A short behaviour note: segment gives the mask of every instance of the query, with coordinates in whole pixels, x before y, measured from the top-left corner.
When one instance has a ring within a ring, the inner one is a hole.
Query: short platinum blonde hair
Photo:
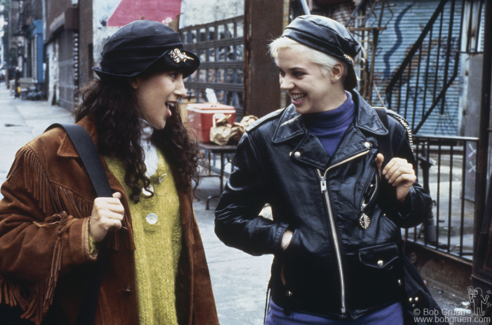
[[[348,73],[348,67],[346,63],[334,57],[311,48],[296,41],[287,37],[279,37],[269,44],[269,51],[276,64],[278,65],[278,54],[280,50],[287,49],[291,49],[299,53],[306,53],[309,55],[311,62],[317,64],[322,71],[323,75],[326,76],[337,63],[342,63],[344,70],[342,80],[344,80]]]

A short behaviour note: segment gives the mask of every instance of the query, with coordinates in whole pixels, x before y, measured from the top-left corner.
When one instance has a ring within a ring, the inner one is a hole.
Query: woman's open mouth
[[[290,95],[292,103],[296,105],[302,103],[303,100],[306,96],[306,94],[292,94]]]

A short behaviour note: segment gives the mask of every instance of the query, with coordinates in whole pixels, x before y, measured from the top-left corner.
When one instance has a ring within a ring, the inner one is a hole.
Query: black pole
[[[483,240],[488,234],[481,235],[484,220],[484,215],[486,202],[488,154],[489,136],[489,126],[491,102],[490,97],[491,93],[492,61],[492,0],[485,0],[485,17],[483,63],[483,69],[481,95],[481,100],[479,132],[479,139],[477,151],[478,159],[477,166],[475,210],[474,249],[474,268],[481,268],[481,263],[484,259],[484,255],[486,248],[483,244]],[[483,231],[487,232],[488,229]]]

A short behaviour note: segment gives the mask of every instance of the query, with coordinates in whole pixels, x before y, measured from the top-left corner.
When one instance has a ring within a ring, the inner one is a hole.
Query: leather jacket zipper
[[[340,244],[338,239],[338,235],[336,230],[336,226],[330,200],[326,182],[326,177],[329,170],[362,156],[369,154],[370,150],[365,151],[344,160],[338,163],[327,168],[323,175],[320,170],[317,170],[320,180],[321,192],[324,194],[326,203],[331,230],[331,232],[334,244],[338,267],[339,274],[340,278],[341,292],[341,313],[343,316],[346,312],[345,282],[343,270],[341,254],[340,249]]]

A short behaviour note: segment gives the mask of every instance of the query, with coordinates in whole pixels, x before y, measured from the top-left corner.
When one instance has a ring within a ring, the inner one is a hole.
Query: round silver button
[[[150,224],[154,224],[156,223],[158,218],[156,214],[154,213],[149,213],[146,217],[146,221]]]
[[[372,145],[368,142],[366,142],[364,143],[365,147],[370,148],[371,146]]]
[[[301,157],[301,153],[298,151],[297,150],[294,154],[294,157],[298,158]]]
[[[379,260],[377,263],[378,266],[381,267],[384,265],[384,261],[383,260]]]

